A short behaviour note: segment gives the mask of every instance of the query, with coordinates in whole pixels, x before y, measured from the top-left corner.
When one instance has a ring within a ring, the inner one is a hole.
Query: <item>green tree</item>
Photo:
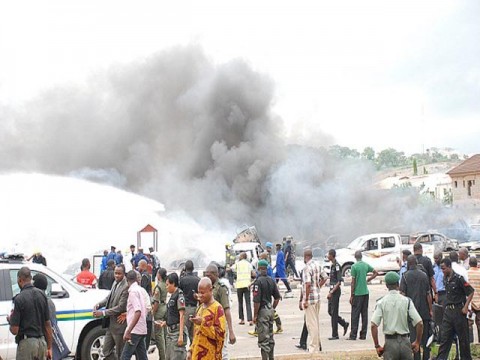
[[[386,168],[397,167],[406,165],[406,158],[404,152],[400,152],[392,148],[387,149],[383,150],[378,154],[377,159],[377,169]]]
[[[415,157],[413,160],[413,175],[416,176],[418,175],[417,161]]]
[[[371,147],[366,147],[363,151],[361,157],[365,159],[370,161],[374,161],[375,159],[375,152],[373,148]]]

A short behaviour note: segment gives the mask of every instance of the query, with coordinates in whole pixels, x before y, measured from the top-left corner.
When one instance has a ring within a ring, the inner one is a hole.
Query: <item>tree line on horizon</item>
[[[372,162],[377,170],[413,166],[415,174],[417,167],[435,163],[451,161],[459,161],[461,156],[456,153],[446,154],[441,153],[438,148],[431,148],[426,150],[425,153],[417,153],[407,156],[403,151],[399,151],[393,148],[388,148],[377,152],[371,147],[365,147],[361,153],[356,149],[338,145],[332,145],[327,150],[329,155],[341,159],[355,159],[364,160]],[[462,155],[463,159],[467,159],[468,155]],[[452,151],[453,149],[446,148],[447,151]]]

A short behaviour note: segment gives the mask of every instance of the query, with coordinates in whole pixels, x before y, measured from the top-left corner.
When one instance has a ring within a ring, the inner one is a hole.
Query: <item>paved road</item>
[[[285,299],[281,301],[277,309],[282,321],[284,330],[282,334],[275,335],[276,344],[275,349],[275,354],[292,354],[296,353],[301,354],[305,352],[296,348],[294,344],[298,344],[303,324],[303,313],[298,308],[299,294],[299,290],[294,289],[293,292],[294,297]],[[362,340],[350,341],[345,339],[349,334],[349,330],[346,337],[340,336],[339,340],[333,341],[327,340],[331,335],[331,331],[330,318],[327,311],[327,297],[328,289],[324,288],[321,291],[322,298],[320,322],[321,320],[321,340],[323,350],[330,352],[340,350],[373,350],[373,342],[370,335],[370,316],[369,319],[369,327],[367,336],[367,340]],[[234,326],[237,342],[235,345],[229,345],[229,353],[231,358],[248,357],[260,356],[260,351],[257,345],[257,338],[250,335],[248,335],[248,331],[253,329],[253,327],[238,324],[238,311],[236,294],[234,292],[233,296],[232,313],[234,321]],[[351,308],[349,303],[350,291],[350,286],[344,285],[342,288],[342,294],[340,304],[340,315],[350,323]],[[386,294],[387,290],[384,284],[377,284],[373,285],[369,285],[370,293],[369,316],[372,314],[375,306],[375,300]],[[149,356],[149,359],[157,359],[159,354],[155,353]],[[340,326],[338,334],[343,335],[343,330]],[[282,295],[286,289],[281,287]]]

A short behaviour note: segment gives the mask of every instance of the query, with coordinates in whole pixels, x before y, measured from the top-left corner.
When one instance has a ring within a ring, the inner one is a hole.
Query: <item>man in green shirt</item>
[[[395,272],[388,272],[385,276],[385,282],[389,291],[388,294],[377,300],[375,309],[371,323],[371,330],[375,348],[379,357],[383,355],[385,360],[408,359],[413,359],[413,352],[418,352],[422,336],[423,328],[423,322],[415,307],[411,299],[400,294],[399,289],[399,275]],[[383,332],[385,336],[385,344],[383,347],[379,344],[378,333],[378,328],[383,319]],[[410,344],[409,325],[409,321],[416,328],[416,338],[414,342]]]
[[[350,303],[352,307],[351,316],[351,330],[349,338],[346,340],[356,340],[359,324],[360,314],[362,318],[362,328],[360,332],[360,340],[365,340],[366,338],[368,323],[368,316],[369,294],[367,283],[374,279],[378,274],[374,268],[369,264],[363,261],[362,260],[362,251],[356,251],[355,254],[356,263],[352,266],[351,271],[352,280],[351,281],[351,292]],[[373,273],[367,278],[368,273]]]

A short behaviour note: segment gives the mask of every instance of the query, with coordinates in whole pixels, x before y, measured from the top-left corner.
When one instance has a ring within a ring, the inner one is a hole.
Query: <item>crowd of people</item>
[[[125,264],[113,247],[105,255],[105,265],[97,285],[110,291],[104,300],[93,306],[93,316],[101,319],[106,332],[102,351],[106,359],[146,359],[151,344],[155,344],[159,359],[177,360],[192,359],[228,359],[227,343],[236,344],[231,307],[231,284],[225,266],[212,262],[206,268],[201,279],[196,275],[193,262],[188,259],[180,276],[161,267],[159,259],[152,249],[148,255],[131,245],[131,263]],[[469,327],[473,322],[472,313],[478,328],[480,321],[480,273],[476,257],[468,257],[468,251],[463,248],[444,258],[441,252],[434,253],[434,262],[424,255],[421,244],[414,244],[412,253],[406,249],[400,262],[400,273],[390,272],[383,278],[389,292],[377,301],[371,320],[371,336],[378,355],[388,359],[429,359],[432,339],[440,345],[436,359],[443,360],[448,358],[452,343],[456,344],[458,359],[471,359],[470,342],[474,341]],[[304,326],[298,347],[312,353],[323,351],[320,336],[320,289],[328,284],[327,304],[331,323],[331,335],[327,340],[334,341],[340,339],[339,326],[347,340],[366,340],[368,330],[369,282],[378,275],[375,269],[363,260],[361,250],[355,253],[356,263],[351,267],[350,322],[338,315],[342,288],[342,268],[336,260],[335,249],[328,250],[329,274],[315,261],[311,250],[307,248],[303,251],[304,266],[299,275],[301,282],[299,308],[304,314]],[[281,298],[278,285],[281,280],[286,288],[285,295],[292,292],[286,273],[286,251],[292,251],[289,240],[284,244],[276,244],[276,265],[271,267],[272,244],[268,243],[255,268],[243,252],[230,267],[238,300],[238,313],[239,325],[249,325],[253,328],[249,333],[256,336],[262,359],[273,359],[275,346],[274,333],[282,333],[282,324],[276,309]],[[8,320],[13,334],[24,336],[29,326],[25,316],[35,317],[46,325],[31,330],[36,334],[19,339],[18,353],[23,354],[30,351],[45,355],[38,358],[52,357],[52,309],[43,291],[35,292],[28,266],[18,272],[18,281],[21,291],[14,301],[14,310]],[[91,273],[89,259],[84,259],[76,281],[88,286],[96,286],[96,277]],[[38,311],[38,314],[22,314],[20,310],[26,308],[25,303],[39,303],[26,312]],[[386,343],[381,346],[378,329],[382,325]],[[41,279],[33,282],[40,290],[44,286]]]

